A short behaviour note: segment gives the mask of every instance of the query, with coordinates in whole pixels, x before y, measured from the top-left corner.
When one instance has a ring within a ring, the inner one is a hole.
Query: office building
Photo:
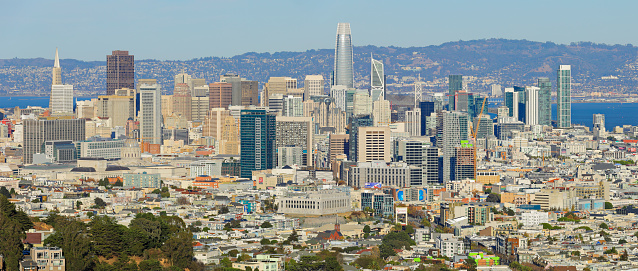
[[[50,141],[64,140],[75,141],[80,141],[85,139],[85,119],[53,119],[49,120],[41,119],[27,119],[23,121],[23,162],[30,165],[33,161],[33,155],[36,153],[42,153],[42,147],[45,142]]]
[[[295,117],[302,117],[304,114],[303,104],[303,100],[302,97],[297,97],[290,95],[283,97],[283,103],[282,116]]]
[[[539,97],[538,106],[538,124],[540,125],[551,126],[551,119],[552,115],[551,106],[551,93],[552,95],[551,84],[550,79],[546,77],[542,77],[537,79],[537,87],[540,88],[538,96]]]
[[[346,133],[346,127],[348,123],[347,119],[346,112],[336,106],[336,105],[330,97],[326,96],[313,96],[313,99],[304,102],[303,105],[305,117],[310,117],[313,119],[315,128],[314,130],[316,134],[333,133],[341,134]]]
[[[366,90],[356,90],[353,97],[353,101],[352,114],[355,115],[368,114],[372,114],[372,102],[371,98]]]
[[[192,121],[202,122],[206,119],[210,106],[209,89],[209,85],[205,85],[199,86],[193,88],[191,95],[191,107],[190,112]]]
[[[175,114],[183,116],[187,121],[192,120],[191,110],[192,106],[191,90],[187,83],[179,83],[175,85],[173,96],[173,109]]]
[[[418,140],[401,140],[396,141],[394,161],[401,162],[405,162],[407,165],[420,167],[422,170],[422,178],[420,183],[417,178],[413,178],[411,185],[414,186],[419,186],[429,184],[434,184],[438,183],[438,148],[432,147],[429,142]]]
[[[509,116],[515,118],[513,119],[519,120],[519,104],[520,96],[519,98],[520,93],[514,90],[516,89],[513,88],[505,88],[504,102],[505,106],[509,109]]]
[[[391,122],[391,114],[390,101],[382,99],[373,102],[373,106],[372,115],[373,113],[374,126],[380,127],[383,126],[389,126]]]
[[[282,213],[286,215],[317,216],[341,214],[347,213],[351,211],[350,193],[336,190],[320,190],[318,191],[312,191],[301,195],[285,196],[277,199],[277,205],[280,206],[278,212]]]
[[[348,158],[350,161],[357,162],[358,160],[358,133],[360,127],[368,127],[373,126],[373,120],[371,115],[359,115],[351,118],[350,125],[349,133],[350,137],[349,136],[350,148]]]
[[[371,55],[371,85],[370,94],[372,101],[385,100],[385,83],[384,66],[382,62],[378,60],[375,60]]]
[[[331,85],[339,85],[344,86],[347,88],[354,88],[353,56],[353,50],[351,38],[350,23],[338,23],[335,47],[335,57],[333,77],[333,81]]]
[[[412,136],[421,136],[421,109],[419,108],[414,108],[416,109],[412,110],[405,111],[405,115],[406,129],[409,135]]]
[[[474,120],[474,127],[477,127],[476,136],[476,138],[488,138],[493,137],[494,133],[493,128],[494,124],[492,119],[491,119],[489,115],[482,115],[479,117],[475,117]]]
[[[126,88],[133,89],[135,88],[134,79],[135,72],[134,67],[134,55],[129,55],[128,51],[118,51],[113,51],[111,55],[107,55],[107,95],[113,95],[116,89]]]
[[[161,101],[161,86],[158,84],[149,85],[144,83],[140,85],[138,90],[140,103],[140,108],[138,116],[140,129],[140,140],[152,144],[161,144],[162,140],[161,136],[162,130]]]
[[[494,97],[498,97],[502,96],[502,86],[498,84],[492,84],[491,87],[491,96]]]
[[[226,109],[222,108],[211,108],[209,112],[208,116],[204,123],[202,130],[202,136],[207,137],[213,137],[217,141],[221,140],[222,133],[222,129],[225,121],[225,117],[230,116],[230,112]]]
[[[276,151],[276,117],[266,109],[262,108],[254,108],[241,111],[240,129],[241,147],[241,178],[252,178],[252,172],[256,170],[271,169],[275,167]]]
[[[222,130],[221,139],[219,142],[218,154],[234,155],[238,155],[240,152],[240,139],[239,126],[235,117],[231,116],[226,116],[223,123]]]
[[[241,100],[241,105],[247,107],[252,105],[254,106],[258,106],[259,104],[259,95],[258,82],[256,81],[244,80],[242,77],[241,86],[242,91]]]
[[[526,125],[539,125],[540,119],[539,117],[540,113],[540,88],[532,86],[533,87],[525,87],[525,121]]]
[[[571,128],[571,65],[560,65],[557,71],[557,128]]]
[[[262,106],[270,106],[269,103],[271,96],[277,95],[281,95],[281,97],[288,94],[289,90],[293,89],[297,89],[297,80],[289,77],[270,77],[268,82],[264,84],[264,91],[262,97]]]
[[[427,124],[427,117],[429,117],[435,112],[435,102],[427,101],[419,103],[419,107],[421,112],[421,135],[427,135],[429,131],[428,130],[435,127],[428,127]]]
[[[342,86],[332,86],[330,90],[330,96],[332,99],[336,107],[344,111],[348,110],[347,109],[347,96],[348,90],[346,87]]]
[[[314,133],[312,119],[309,117],[296,117],[276,116],[276,146],[279,153],[280,148],[289,147],[298,147],[301,151],[302,162],[297,165],[309,166],[313,166],[313,147],[312,140]],[[280,164],[277,166],[286,166],[281,164]]]
[[[605,115],[603,114],[593,114],[593,126],[594,136],[597,138],[602,138],[604,137],[606,132],[605,123]]]
[[[51,111],[54,113],[72,114],[74,112],[73,107],[73,96],[74,98],[73,89],[73,85],[63,84],[65,85],[52,85],[51,89],[50,104]]]
[[[357,161],[361,162],[380,161],[391,162],[391,132],[390,127],[359,127],[357,135]]]
[[[322,75],[306,75],[304,82],[304,101],[310,100],[311,95],[312,96],[323,96],[324,94],[324,79]]]
[[[453,98],[457,91],[459,91],[463,90],[463,76],[461,75],[449,75],[448,80],[448,96],[450,101],[453,101]],[[457,110],[454,106],[453,102],[449,102],[450,106],[449,110]]]
[[[210,101],[209,108],[227,108],[231,105],[232,101],[232,95],[233,85],[229,83],[218,82],[209,84],[209,95]]]
[[[394,215],[394,199],[392,195],[388,194],[378,191],[367,191],[365,192],[361,192],[361,209],[363,210],[367,208],[370,208],[374,210],[374,215],[378,217],[385,217]]]
[[[124,146],[125,140],[116,140],[108,138],[96,137],[92,137],[87,140],[79,141],[74,144],[78,150],[78,156],[81,158],[93,158],[114,159],[118,159],[122,158],[122,149]]]
[[[345,134],[329,134],[329,158],[331,162],[336,160],[337,156],[342,155],[348,155],[349,149],[349,135]]]
[[[461,146],[461,140],[468,140],[469,134],[469,118],[466,113],[458,112],[443,112],[443,132],[442,136],[443,156],[443,161],[442,166],[443,170],[442,175],[442,181],[445,183],[454,180],[452,171],[454,164],[454,158],[456,154],[456,148]]]
[[[231,105],[242,105],[242,82],[241,84],[242,78],[238,76],[240,75],[232,74],[227,74],[220,76],[220,82],[227,83],[231,84],[232,88],[231,93]]]
[[[99,96],[96,105],[97,117],[104,118],[109,118],[111,122],[111,127],[119,127],[117,126],[125,127],[128,120],[131,119],[135,119],[135,96],[120,96],[112,95],[110,96]]]

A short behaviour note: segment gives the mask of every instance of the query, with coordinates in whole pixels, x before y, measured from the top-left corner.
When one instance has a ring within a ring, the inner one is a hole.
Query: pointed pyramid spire
[[[56,50],[54,64],[54,68],[60,68],[59,60],[58,49],[56,46]]]

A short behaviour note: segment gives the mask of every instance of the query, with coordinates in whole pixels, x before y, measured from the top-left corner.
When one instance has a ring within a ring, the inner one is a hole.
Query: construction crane
[[[473,139],[474,139],[473,149],[474,169],[473,174],[474,172],[474,180],[476,180],[477,176],[477,162],[478,164],[477,157],[477,132],[479,125],[480,127],[481,118],[483,114],[486,101],[487,97],[484,97],[484,98],[479,116],[478,116],[476,125],[474,125],[473,129],[471,129]]]

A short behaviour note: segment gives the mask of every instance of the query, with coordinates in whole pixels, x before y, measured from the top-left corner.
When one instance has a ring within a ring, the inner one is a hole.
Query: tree
[[[229,213],[229,210],[227,206],[223,206],[219,209],[218,213],[220,214],[224,214]]]
[[[10,191],[6,189],[7,188],[3,186],[1,187],[0,188],[0,195],[2,195],[6,197],[7,198],[11,198],[11,195]]]
[[[624,239],[622,239],[617,242],[620,244],[624,244],[628,242]]]
[[[76,209],[80,210],[79,209],[81,208],[82,202],[80,201],[76,201]]]
[[[627,261],[628,259],[628,253],[626,249],[625,249],[623,253],[621,254],[620,259],[622,261]]]
[[[499,203],[500,201],[500,196],[499,194],[491,193],[490,193],[486,199],[486,202],[492,202]]]
[[[232,249],[234,250],[230,250],[228,253],[228,255],[234,258],[238,256],[237,255],[239,254],[239,251],[236,249]]]
[[[92,258],[94,254],[91,248],[91,241],[88,235],[89,233],[87,225],[73,218],[60,217],[56,217],[57,220],[54,234],[50,235],[44,240],[44,244],[48,246],[60,247],[63,250],[66,262],[66,266],[68,270],[77,270],[81,271],[86,270],[92,270],[93,266]]]
[[[270,222],[266,221],[264,221],[261,225],[260,227],[263,228],[272,228],[273,226]]]
[[[269,245],[270,243],[270,241],[268,239],[264,238],[262,238],[260,242],[261,245]]]
[[[293,229],[293,231],[289,237],[287,239],[288,242],[297,242],[298,240],[298,235],[295,229]]]
[[[22,257],[22,253],[23,245],[22,241],[26,236],[25,231],[33,227],[33,224],[29,218],[24,212],[16,210],[14,204],[8,201],[8,198],[2,194],[0,194],[0,245],[0,255],[3,255],[8,270],[18,270],[19,262]]]
[[[613,209],[614,207],[612,203],[610,202],[605,202],[604,204],[604,208],[607,209]]]
[[[604,222],[600,224],[599,227],[599,228],[604,229],[609,229],[609,226],[605,223]]]
[[[121,187],[123,186],[123,182],[122,181],[118,179],[114,184],[114,186]]]
[[[162,271],[163,269],[160,262],[158,260],[154,260],[148,259],[150,260],[145,260],[140,262],[138,266],[140,270],[147,271]]]
[[[162,250],[165,254],[172,265],[182,268],[188,268],[191,264],[192,260],[194,256],[193,251],[192,234],[186,231],[181,231],[169,238],[162,247]]]
[[[106,207],[107,205],[107,203],[101,198],[98,197],[94,199],[94,203],[97,207],[102,208]]]
[[[103,256],[108,258],[119,255],[123,252],[125,245],[124,234],[126,230],[125,226],[117,224],[114,218],[103,216],[97,216],[89,223],[91,239],[93,240],[93,246],[95,253],[99,256]]]
[[[16,195],[17,194],[14,188],[11,188],[10,193],[12,195]]]
[[[363,229],[363,232],[367,234],[369,234],[371,231],[371,229],[369,225],[365,225]]]

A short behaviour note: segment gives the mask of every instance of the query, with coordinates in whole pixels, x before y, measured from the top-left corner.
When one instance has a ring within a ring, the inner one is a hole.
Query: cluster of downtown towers
[[[385,100],[385,79],[382,62],[372,59],[370,90],[360,90],[354,88],[353,53],[350,25],[346,23],[338,23],[335,50],[334,70],[330,79],[330,95],[323,95],[323,76],[310,76],[306,78],[305,92],[300,97],[272,95],[274,82],[265,85],[259,99],[256,81],[248,81],[235,75],[224,75],[222,81],[229,84],[227,88],[221,86],[213,93],[212,85],[204,95],[211,101],[209,109],[213,109],[213,99],[217,107],[242,106],[236,113],[239,130],[239,150],[242,178],[250,178],[254,170],[270,169],[277,166],[279,147],[295,147],[294,143],[305,142],[300,151],[301,165],[311,167],[325,167],[327,163],[319,163],[314,155],[313,135],[322,133],[329,134],[328,164],[340,154],[345,155],[350,162],[367,162],[371,159],[389,161],[390,116],[389,102]],[[443,150],[443,157],[437,158],[437,181],[447,181],[455,179],[454,158],[457,148],[470,138],[470,122],[474,119],[478,128],[477,139],[492,128],[482,129],[483,118],[492,121],[482,108],[485,99],[463,90],[463,76],[450,74],[448,100],[435,98],[431,101],[419,101],[415,90],[415,107],[406,113],[406,129],[410,136],[431,136],[436,147]],[[118,95],[118,90],[128,89],[125,95],[135,95],[136,133],[131,135],[140,141],[152,144],[162,144],[162,103],[161,86],[153,79],[140,79],[135,86],[134,56],[125,51],[113,51],[112,55],[107,55],[107,96]],[[538,86],[505,88],[502,110],[506,116],[505,122],[522,123],[529,125],[552,125],[551,99],[552,85],[549,78],[538,78]],[[556,126],[560,128],[571,127],[571,66],[562,64],[558,69],[557,92],[557,113]],[[59,62],[56,50],[56,59],[53,71],[53,83],[50,106],[53,112],[72,110],[72,87],[62,87]],[[381,154],[376,157],[361,157],[360,147],[371,147],[357,142],[359,128],[380,126],[385,129],[381,131],[388,140],[381,144]],[[192,86],[178,91],[177,83],[173,96],[187,95],[195,97]],[[284,136],[290,140],[280,143],[282,136],[278,124],[292,133]],[[304,104],[308,101],[317,103],[309,111]],[[312,117],[310,121],[306,119],[287,119],[278,117]],[[309,77],[318,90],[309,90]],[[290,78],[283,77],[284,88],[288,87]],[[249,82],[251,90],[247,93],[243,82]],[[183,84],[190,84],[190,78],[181,80]],[[422,182],[434,182],[435,178],[430,177]],[[56,138],[51,140],[78,140],[69,138]],[[334,142],[339,148],[332,147]]]

